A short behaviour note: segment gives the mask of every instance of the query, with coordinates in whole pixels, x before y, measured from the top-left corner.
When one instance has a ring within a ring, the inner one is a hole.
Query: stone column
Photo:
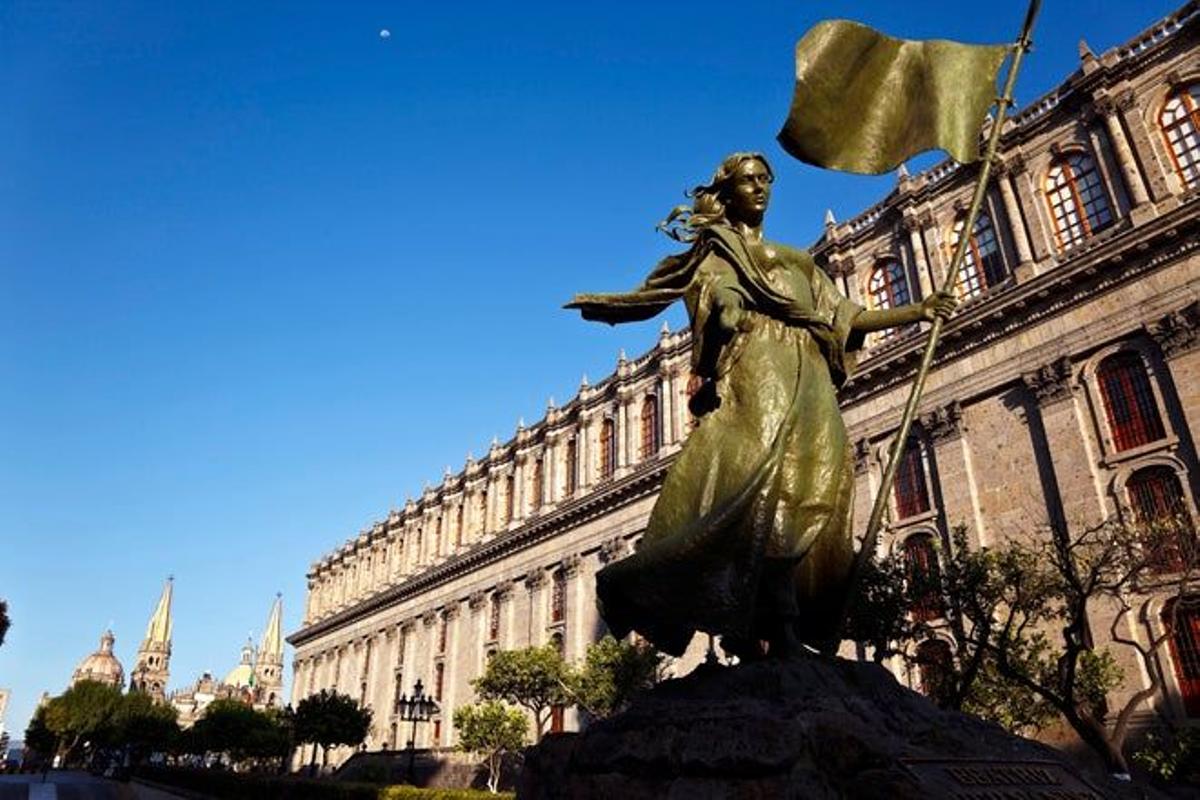
[[[915,269],[922,298],[931,296],[934,290],[931,281],[931,275],[922,237],[920,221],[916,213],[907,208],[902,219],[903,227],[907,232],[911,249],[913,254]]]
[[[620,386],[617,390],[617,412],[615,416],[615,424],[617,429],[614,433],[616,440],[616,462],[614,470],[614,477],[619,477],[625,473],[632,462],[632,451],[630,446],[629,437],[631,429],[629,407],[632,396],[632,390],[626,386]]]
[[[928,445],[932,450],[933,461],[930,472],[934,485],[930,486],[931,492],[936,489],[937,493],[930,498],[935,501],[940,494],[942,508],[938,509],[949,531],[960,525],[966,525],[969,542],[976,547],[988,544],[988,537],[979,503],[970,448],[966,439],[961,405],[956,401],[921,416],[921,424],[927,436]]]
[[[931,285],[940,288],[944,285],[949,263],[941,241],[941,233],[938,228],[936,219],[933,213],[927,210],[921,213],[917,219],[919,238],[925,245],[931,281]]]
[[[999,188],[1018,262],[1014,270],[1017,281],[1021,282],[1032,276],[1032,267],[1033,255],[1030,247],[1028,234],[1011,178],[1011,170],[1009,164],[999,160],[996,164],[996,181]]]
[[[1096,524],[1103,520],[1106,514],[1103,490],[1098,483],[1092,468],[1095,458],[1085,434],[1085,421],[1080,415],[1075,401],[1076,387],[1071,362],[1064,357],[1022,376],[1022,381],[1035,400],[1037,419],[1029,420],[1035,451],[1049,452],[1052,486],[1045,486],[1049,514],[1053,521],[1057,505],[1063,518],[1059,523],[1070,529]]]
[[[1102,95],[1096,98],[1094,105],[1095,112],[1102,117],[1119,164],[1125,185],[1129,192],[1134,211],[1150,203],[1149,194],[1126,135],[1118,111],[1133,107],[1135,100],[1132,90],[1127,89],[1116,96]]]
[[[675,438],[673,427],[673,415],[674,399],[671,388],[671,374],[666,364],[659,364],[657,395],[659,399],[660,449],[674,442]]]
[[[559,567],[562,571],[564,582],[564,630],[563,641],[565,658],[569,661],[581,659],[585,651],[587,641],[583,638],[584,630],[582,613],[583,609],[583,593],[580,579],[582,560],[578,555],[572,554],[563,559]]]
[[[1054,235],[1044,192],[1029,172],[1023,154],[1018,151],[1008,156],[1005,160],[1009,175],[1015,186],[1016,194],[1028,232],[1034,261],[1039,263],[1050,257],[1056,250]]]
[[[1146,326],[1147,331],[1160,347],[1166,367],[1176,388],[1182,408],[1190,410],[1200,407],[1200,302],[1193,302],[1188,305],[1169,314]],[[1200,413],[1181,414],[1185,418],[1193,442],[1200,441]],[[1172,424],[1176,424],[1174,415],[1168,415]]]
[[[542,632],[546,625],[544,589],[548,583],[546,571],[540,568],[535,568],[526,575],[525,583],[527,591],[523,599],[526,607],[517,610],[518,622],[514,632],[520,634],[514,647],[542,645]]]

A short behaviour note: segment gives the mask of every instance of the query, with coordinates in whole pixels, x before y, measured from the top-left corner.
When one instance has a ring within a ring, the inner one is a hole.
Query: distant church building
[[[178,710],[180,724],[189,726],[202,716],[207,705],[217,698],[234,698],[260,709],[283,706],[283,665],[282,600],[278,594],[273,604],[258,649],[250,641],[242,648],[240,662],[219,682],[206,672],[191,687],[168,693],[173,629],[172,607],[174,579],[168,579],[148,623],[146,633],[137,652],[135,666],[130,675],[129,690],[143,692],[162,702],[168,702]],[[72,673],[70,687],[83,680],[96,681],[119,688],[124,687],[124,670],[114,651],[115,638],[111,631],[105,631],[100,640],[100,649],[85,658]]]
[[[72,674],[69,686],[73,686],[81,681],[94,681],[115,687],[119,689],[124,687],[124,671],[122,665],[113,652],[115,638],[111,630],[106,630],[100,640],[100,648],[81,661]]]
[[[970,232],[962,227],[977,171],[946,161],[916,176],[901,172],[893,192],[845,223],[829,218],[811,252],[848,298],[868,308],[886,309],[926,297],[945,280],[953,245],[966,235],[970,246],[956,282],[963,303],[948,322],[894,492],[880,551],[899,551],[917,565],[935,561],[953,526],[965,525],[972,547],[996,544],[1018,532],[1065,525],[1074,530],[1110,519],[1146,522],[1182,512],[1196,521],[1200,476],[1196,445],[1200,434],[1200,9],[1193,1],[1125,43],[1098,56],[1082,45],[1079,70],[1008,119],[983,211]],[[302,627],[288,638],[295,647],[292,703],[325,688],[345,692],[374,710],[376,725],[369,748],[405,746],[397,699],[421,680],[441,706],[441,717],[418,731],[418,746],[452,746],[451,713],[475,698],[470,684],[495,650],[551,643],[573,662],[605,631],[594,598],[596,570],[630,552],[643,532],[664,476],[695,422],[687,410],[691,336],[664,330],[651,350],[634,359],[619,358],[616,370],[535,422],[320,558],[310,569]],[[925,340],[915,327],[870,336],[856,373],[840,393],[842,411],[856,452],[856,533],[862,532]],[[1151,590],[1118,629],[1120,636],[1143,642],[1170,633],[1158,661],[1165,685],[1143,707],[1141,723],[1157,717],[1200,718],[1200,615],[1190,603],[1172,632],[1163,627],[1174,598]],[[1141,665],[1127,657],[1119,703],[1144,686]],[[704,658],[707,638],[699,635],[673,670],[683,673]],[[919,689],[923,678],[896,665],[901,679]],[[555,725],[578,724],[569,712],[555,716]],[[1094,635],[1107,639],[1110,620],[1103,620]]]
[[[227,698],[240,700],[260,710],[283,705],[282,679],[283,648],[284,644],[282,632],[282,602],[278,595],[272,608],[258,649],[249,641],[242,647],[240,661],[221,681],[215,680],[211,673],[203,673],[191,687],[173,692],[169,701],[179,711],[179,723],[187,728],[202,716],[208,705],[216,699]]]

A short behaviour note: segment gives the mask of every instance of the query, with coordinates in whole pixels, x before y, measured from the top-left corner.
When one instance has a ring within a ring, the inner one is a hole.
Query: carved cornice
[[[1159,320],[1146,326],[1147,333],[1158,343],[1165,357],[1169,359],[1195,349],[1200,343],[1200,301],[1194,302],[1163,317]]]
[[[1040,405],[1047,405],[1070,398],[1073,392],[1071,363],[1068,358],[1063,357],[1034,371],[1022,374],[1022,381],[1035,397]]]
[[[961,437],[965,430],[965,426],[963,422],[961,405],[957,400],[920,416],[920,422],[930,440],[935,443],[957,439]]]

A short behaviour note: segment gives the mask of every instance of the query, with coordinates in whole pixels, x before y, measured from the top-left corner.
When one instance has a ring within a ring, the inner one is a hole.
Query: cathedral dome
[[[225,676],[223,684],[228,687],[240,688],[251,687],[254,683],[254,649],[251,643],[247,642],[241,650],[241,662]]]
[[[124,682],[124,673],[122,665],[113,653],[115,638],[110,629],[106,630],[100,640],[100,649],[85,658],[78,666],[72,675],[71,682],[72,686],[80,681],[87,680],[95,681],[120,688]]]

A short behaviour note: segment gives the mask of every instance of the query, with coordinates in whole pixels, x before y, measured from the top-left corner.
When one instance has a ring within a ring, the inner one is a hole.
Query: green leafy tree
[[[176,709],[141,692],[131,692],[123,696],[108,725],[110,744],[127,748],[131,759],[136,765],[154,752],[169,752],[175,747],[180,731],[177,721]]]
[[[620,641],[608,634],[598,642],[589,645],[582,665],[571,673],[567,681],[567,687],[572,700],[587,713],[598,718],[606,717],[625,708],[634,695],[651,687],[659,680],[663,657],[650,645]]]
[[[37,708],[28,725],[24,735],[24,746],[26,751],[36,755],[39,761],[47,761],[52,758],[58,748],[58,738],[49,727],[46,720],[47,707],[43,705]]]
[[[1,646],[10,627],[10,621],[7,604],[6,600],[0,600],[0,644]]]
[[[311,743],[321,747],[323,752],[323,763],[327,761],[329,748],[341,745],[355,747],[364,741],[370,729],[372,718],[372,710],[362,708],[348,695],[325,689],[300,701],[295,709],[294,720],[294,740],[298,743]],[[316,749],[315,746],[310,764],[315,769],[316,763]]]
[[[851,611],[850,635],[873,646],[879,659],[896,653],[940,674],[937,700],[943,705],[988,717],[1014,730],[1039,730],[1057,716],[1064,720],[1116,775],[1129,773],[1124,748],[1133,716],[1143,704],[1161,690],[1162,676],[1156,660],[1175,626],[1172,619],[1151,641],[1132,640],[1122,631],[1136,598],[1154,590],[1184,599],[1195,593],[1200,554],[1195,532],[1186,520],[1148,526],[1107,523],[1071,532],[1041,532],[991,548],[969,549],[963,529],[954,531],[950,552],[944,553],[935,589],[942,609],[936,620],[920,621],[908,613],[917,598],[928,596],[929,586],[915,586],[901,559],[885,559],[877,568],[878,591],[868,590]],[[1125,678],[1110,648],[1129,647],[1141,662],[1148,681],[1118,709],[1109,708],[1108,699]],[[954,644],[950,656],[937,665],[921,664],[919,646],[937,634],[951,638]],[[1110,647],[1098,647],[1090,625],[1097,607],[1117,610],[1108,629]],[[1183,599],[1171,605],[1176,614]]]
[[[206,708],[203,717],[192,727],[188,749],[200,753],[224,753],[235,764],[261,766],[265,763],[280,764],[290,751],[292,739],[292,722],[290,712],[274,709],[260,711],[239,700],[230,698],[215,700]]]
[[[458,733],[459,747],[465,751],[477,754],[482,758],[488,772],[487,785],[490,792],[497,793],[504,755],[518,750],[524,746],[529,721],[523,712],[497,701],[488,701],[479,704],[460,707],[453,714],[453,724]]]
[[[544,646],[497,652],[490,657],[483,674],[471,682],[477,693],[483,700],[502,700],[529,710],[533,715],[537,741],[541,739],[555,707],[569,705],[572,701],[567,683],[570,677],[570,669],[556,648],[551,643]]]
[[[58,739],[60,753],[68,763],[75,755],[81,743],[105,739],[109,736],[109,728],[122,702],[122,695],[119,689],[96,681],[85,680],[77,683],[61,695],[50,700],[45,707],[45,721],[48,728]]]

